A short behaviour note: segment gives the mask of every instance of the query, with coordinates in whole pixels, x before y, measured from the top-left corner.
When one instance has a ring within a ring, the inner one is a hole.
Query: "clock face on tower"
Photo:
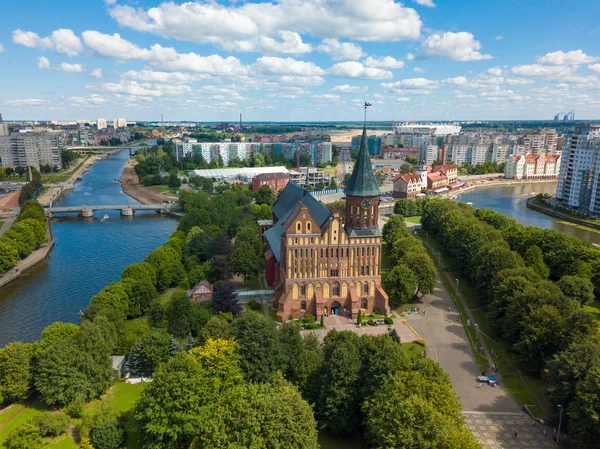
[[[361,203],[361,207],[365,210],[371,207],[371,201],[368,199],[364,199]]]

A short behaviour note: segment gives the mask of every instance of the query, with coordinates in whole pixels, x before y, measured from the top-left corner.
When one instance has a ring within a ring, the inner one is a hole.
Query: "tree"
[[[220,387],[217,379],[207,375],[193,356],[185,352],[181,352],[160,367],[153,375],[153,382],[148,385],[136,405],[134,414],[138,423],[140,436],[145,449],[159,449],[181,447],[188,447],[206,417],[204,407],[215,402],[219,398]]]
[[[585,376],[576,386],[575,397],[568,409],[567,414],[569,418],[569,428],[573,437],[577,442],[577,447],[584,449],[592,449],[597,447],[600,439],[600,427],[598,424],[598,418],[600,415],[600,366],[595,366],[587,372]]]
[[[413,298],[417,290],[418,282],[416,277],[412,270],[405,265],[399,264],[391,270],[383,280],[383,287],[389,297],[390,305],[396,307],[401,304],[408,302],[412,298]]]
[[[210,376],[219,379],[221,388],[227,389],[239,384],[243,383],[244,377],[243,373],[240,367],[240,357],[238,353],[239,346],[235,341],[222,339],[213,339],[209,338],[203,345],[192,349],[189,352],[198,362],[206,373]]]
[[[243,276],[245,281],[249,277],[257,274],[260,267],[261,260],[252,246],[248,243],[243,241],[239,243],[236,242],[233,253],[230,260],[232,270],[235,273]]]
[[[5,443],[6,449],[40,449],[44,446],[43,441],[38,428],[31,424],[23,424],[10,432]]]
[[[238,302],[237,295],[237,290],[233,282],[222,282],[215,284],[212,300],[212,305],[215,310],[219,312],[230,313],[237,315],[241,310],[241,306]]]
[[[91,442],[95,449],[119,449],[125,441],[125,431],[122,425],[118,422],[116,418],[113,418],[105,421],[93,429],[91,436]]]
[[[31,423],[38,427],[41,437],[56,437],[67,432],[70,421],[69,417],[65,413],[59,412],[46,412],[35,416],[31,421]]]
[[[50,347],[57,342],[75,336],[80,328],[76,324],[70,323],[54,322],[42,330],[39,348],[41,352],[45,352]]]
[[[214,339],[230,339],[233,335],[232,329],[230,323],[225,319],[224,314],[220,314],[210,318],[206,325],[202,328],[199,334],[199,338],[201,342],[206,342],[209,338]]]
[[[134,351],[130,357],[130,364],[133,374],[144,377],[150,377],[157,367],[168,360],[169,356],[169,349],[170,341],[169,334],[163,329],[152,329],[141,338],[136,345]]]
[[[272,206],[275,201],[276,197],[272,189],[267,185],[262,185],[254,194],[256,203],[260,205],[265,204]]]
[[[265,320],[264,318],[255,313],[250,313],[246,312],[241,314],[234,321],[232,325],[233,333],[236,340],[240,346],[239,353],[241,357],[240,364],[245,374],[247,380],[253,382],[267,382],[277,370],[285,371],[284,361],[285,357],[282,352],[276,325],[274,322]]]
[[[318,399],[320,390],[320,375],[322,364],[322,353],[320,343],[315,335],[311,334],[305,335],[301,342],[301,348],[297,355],[292,359],[286,376],[301,392],[303,397],[312,404],[316,403]]]
[[[384,241],[390,244],[394,244],[390,237],[398,230],[406,230],[406,234],[408,235],[408,231],[406,229],[406,224],[404,218],[400,215],[394,215],[383,225],[382,233]]]
[[[146,279],[150,281],[155,286],[157,281],[156,267],[151,264],[147,262],[138,262],[132,264],[127,267],[123,271],[121,275],[121,280],[129,278],[133,280],[137,280]]]
[[[17,264],[20,259],[20,256],[18,248],[13,240],[4,237],[0,239],[0,273],[3,273],[7,271],[12,267]]]
[[[291,449],[318,449],[316,422],[310,406],[301,396],[295,387],[281,378],[270,384],[256,384],[242,385],[226,392],[223,398],[208,408],[207,418],[201,422],[198,434],[190,449],[212,448],[253,447],[260,448],[284,446]]]
[[[577,300],[582,306],[590,304],[594,301],[595,297],[594,292],[594,286],[589,279],[568,275],[563,275],[557,284],[566,297]]]
[[[177,290],[171,297],[167,309],[166,314],[168,325],[168,331],[175,336],[180,337],[185,337],[190,332],[191,328],[193,310],[191,300],[183,290]]]
[[[526,249],[523,258],[526,264],[534,268],[539,274],[543,278],[548,278],[550,271],[544,261],[543,254],[541,250],[538,246],[534,245]]]
[[[400,263],[405,265],[412,270],[416,277],[417,281],[417,291],[423,294],[433,293],[436,283],[436,269],[434,264],[430,257],[425,252],[412,252],[405,255],[400,259]]]
[[[225,256],[218,255],[211,259],[211,265],[210,269],[207,274],[207,278],[209,282],[215,284],[220,281],[225,281],[229,280],[232,276],[231,269],[228,258]]]
[[[360,343],[360,336],[350,331],[339,332],[333,329],[325,336],[323,344],[323,365],[321,373],[321,389],[318,400],[317,409],[321,424],[335,433],[357,433],[361,423],[359,389],[361,364]]]
[[[37,347],[37,343],[28,343],[14,342],[9,344],[4,348],[0,349],[0,398],[11,402],[26,399],[29,395],[33,385],[34,363],[34,358],[36,355]]]

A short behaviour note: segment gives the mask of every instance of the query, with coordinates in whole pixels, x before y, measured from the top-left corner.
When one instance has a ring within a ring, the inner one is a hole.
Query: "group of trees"
[[[588,243],[558,231],[518,225],[515,221],[493,211],[478,209],[446,200],[432,199],[425,203],[422,219],[423,228],[436,235],[442,246],[454,262],[456,269],[472,282],[477,291],[480,305],[484,308],[495,331],[505,339],[521,361],[523,369],[535,375],[545,377],[550,398],[565,408],[571,436],[578,440],[580,447],[596,447],[598,435],[597,416],[600,409],[600,379],[598,322],[582,306],[593,300],[600,292],[600,251]],[[590,352],[584,357],[580,356],[583,349]]]
[[[488,161],[483,164],[479,164],[474,166],[468,162],[463,163],[461,170],[469,175],[477,175],[497,173],[504,173],[505,163],[501,163],[491,162]]]
[[[423,212],[423,206],[426,200],[424,199],[413,199],[415,200],[407,199],[400,199],[395,202],[394,208],[394,213],[405,217],[416,216],[421,216]]]
[[[136,158],[137,163],[134,168],[142,184],[146,186],[157,185],[167,185],[171,188],[178,188],[182,185],[178,175],[178,163],[175,152],[175,146],[173,142],[159,139],[161,147],[157,145],[137,151]],[[160,173],[166,173],[165,175]]]
[[[30,178],[28,172],[24,172],[28,175],[27,176],[28,183],[23,186],[20,191],[19,198],[19,205],[23,206],[25,202],[36,199],[41,193],[43,189],[43,186],[41,182],[41,172],[30,166],[31,176]]]
[[[35,201],[31,200],[23,203],[20,212],[15,221],[0,239],[0,274],[5,273],[39,246],[46,241],[46,220],[43,208]]]
[[[172,356],[156,370],[151,383],[136,406],[136,414],[145,448],[180,447],[265,447],[278,441],[291,448],[318,448],[316,426],[334,433],[362,436],[374,448],[404,448],[409,440],[417,447],[480,448],[479,444],[464,426],[460,403],[453,391],[447,374],[434,362],[426,358],[409,356],[390,336],[359,336],[352,332],[329,332],[321,345],[314,335],[300,336],[298,323],[289,322],[280,327],[254,312],[245,312],[230,322],[218,316],[212,317],[203,332],[204,343]]]
[[[382,284],[389,297],[390,305],[394,307],[410,301],[415,295],[432,293],[435,287],[436,279],[436,270],[433,262],[427,253],[421,241],[409,232],[401,215],[393,215],[383,227],[384,251],[394,266],[389,273],[384,273]]]
[[[62,168],[64,169],[68,169],[71,165],[72,163],[78,159],[78,154],[71,150],[62,149],[61,154],[61,158]]]

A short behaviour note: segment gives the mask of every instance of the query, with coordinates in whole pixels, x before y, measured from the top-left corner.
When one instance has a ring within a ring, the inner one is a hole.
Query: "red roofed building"
[[[421,193],[422,188],[422,184],[421,175],[417,174],[401,174],[396,176],[393,182],[393,196],[399,198],[406,198],[410,199],[415,198],[417,194]]]
[[[433,172],[439,172],[444,174],[448,179],[448,184],[451,184],[457,181],[458,177],[458,166],[454,164],[444,164],[442,165],[438,165],[433,167]]]
[[[433,190],[445,187],[449,184],[447,176],[440,172],[433,172],[427,174],[427,189]]]
[[[386,145],[382,145],[381,151],[383,159],[389,160],[392,159],[405,159],[408,157],[418,158],[419,147],[398,148],[396,147]]]
[[[521,156],[512,156],[507,159],[505,170],[505,177],[508,179],[549,179],[558,178],[560,167],[560,155],[532,154]]]
[[[207,281],[202,281],[197,284],[194,288],[186,292],[193,302],[199,302],[211,300],[213,295],[213,285]]]
[[[262,173],[254,177],[252,181],[252,190],[255,192],[259,190],[263,185],[268,185],[274,192],[277,197],[280,190],[284,188],[290,180],[290,175],[286,173]]]

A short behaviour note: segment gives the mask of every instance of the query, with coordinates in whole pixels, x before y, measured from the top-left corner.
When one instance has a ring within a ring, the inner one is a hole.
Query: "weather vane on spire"
[[[372,106],[372,104],[368,102],[365,101],[364,106],[365,111],[364,114],[364,122],[366,128],[366,118],[367,108],[371,106]]]

